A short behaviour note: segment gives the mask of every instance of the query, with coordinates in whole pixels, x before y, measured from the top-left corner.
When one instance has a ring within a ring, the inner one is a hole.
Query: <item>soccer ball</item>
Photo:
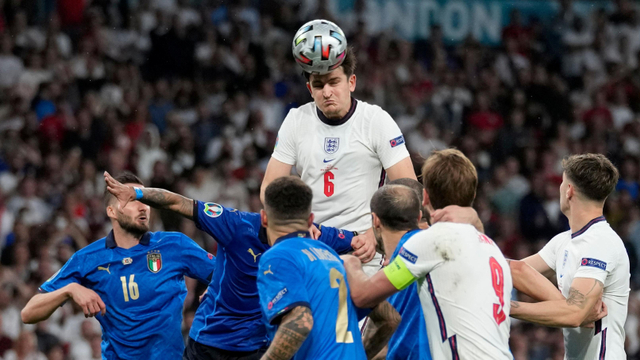
[[[305,24],[298,30],[293,39],[292,46],[292,50],[294,58],[304,71],[313,74],[324,75],[339,67],[345,58],[347,49],[347,44],[346,37],[341,29],[335,23],[325,20],[314,20]]]

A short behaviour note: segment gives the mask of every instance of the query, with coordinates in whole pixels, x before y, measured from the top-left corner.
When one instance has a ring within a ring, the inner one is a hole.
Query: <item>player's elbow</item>
[[[24,324],[34,324],[38,322],[32,309],[31,308],[29,303],[22,309],[21,314],[21,319]]]

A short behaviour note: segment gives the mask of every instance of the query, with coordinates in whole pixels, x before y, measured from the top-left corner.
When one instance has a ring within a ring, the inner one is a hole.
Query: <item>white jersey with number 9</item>
[[[313,190],[313,203],[312,208],[317,222],[329,226],[361,232],[371,228],[371,219],[369,202],[374,193],[385,181],[385,170],[409,156],[401,131],[389,114],[377,106],[353,99],[350,110],[342,120],[334,122],[325,118],[313,102],[291,110],[285,119],[278,133],[278,140],[272,156],[278,161],[295,166],[302,179]]]

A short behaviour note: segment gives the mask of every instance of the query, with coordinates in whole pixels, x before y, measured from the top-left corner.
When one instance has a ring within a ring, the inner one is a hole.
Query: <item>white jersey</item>
[[[291,110],[285,119],[279,131],[275,150],[272,155],[278,161],[295,166],[302,179],[313,190],[313,201],[312,208],[317,222],[329,226],[360,232],[368,230],[372,226],[369,203],[375,191],[385,182],[385,170],[409,156],[401,131],[390,115],[378,106],[353,99],[350,111],[345,117],[340,125],[330,125],[313,102]]]
[[[630,268],[628,255],[621,239],[603,217],[598,217],[573,234],[569,231],[558,234],[538,253],[551,269],[555,270],[559,288],[564,296],[568,298],[571,285],[575,278],[595,278],[604,284],[603,300],[608,309],[608,315],[596,323],[595,328],[563,328],[565,348],[565,359],[597,360],[604,359],[627,359],[624,349],[625,336],[624,325],[626,320],[630,281]]]
[[[402,278],[401,274],[409,270],[411,278],[418,280],[418,291],[425,319],[431,353],[433,360],[450,359],[513,359],[509,347],[510,325],[510,299],[513,286],[509,265],[500,250],[493,241],[470,225],[453,223],[437,223],[428,229],[418,232],[409,239],[400,250],[395,261],[385,268],[385,272],[394,285],[403,280],[394,281],[395,271]]]

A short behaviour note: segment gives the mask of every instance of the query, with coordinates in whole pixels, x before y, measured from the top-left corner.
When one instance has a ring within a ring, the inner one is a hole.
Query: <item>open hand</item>
[[[136,195],[133,187],[122,184],[112,177],[109,173],[105,171],[103,175],[107,186],[107,190],[114,196],[116,197],[120,204],[121,209],[125,207],[128,202],[136,200]]]

